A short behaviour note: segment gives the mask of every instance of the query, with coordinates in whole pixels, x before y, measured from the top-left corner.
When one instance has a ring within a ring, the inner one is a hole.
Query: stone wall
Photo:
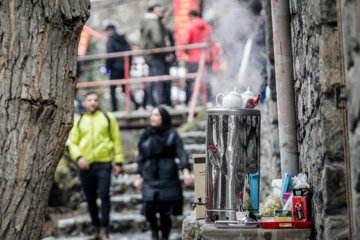
[[[301,1],[291,0],[290,5],[294,74],[295,100],[297,111],[297,127],[300,170],[308,174],[309,180],[313,190],[312,204],[313,208],[313,219],[315,223],[314,232],[315,239],[346,239],[348,234],[347,219],[347,210],[344,155],[343,120],[341,110],[336,109],[334,90],[335,84],[340,83],[341,76],[340,71],[340,54],[339,37],[337,29],[336,0],[305,0]]]
[[[360,239],[360,167],[360,105],[360,26],[360,2],[355,0],[342,1],[342,19],[344,54],[345,65],[344,69],[345,71],[346,85],[347,105],[349,129],[349,142],[351,166],[352,171],[351,173],[352,197],[353,207],[352,212],[355,225],[353,228],[353,239]]]

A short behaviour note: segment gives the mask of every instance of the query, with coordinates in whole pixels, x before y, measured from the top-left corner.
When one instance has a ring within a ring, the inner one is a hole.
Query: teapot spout
[[[260,97],[261,96],[260,93],[258,93],[256,98],[252,99],[249,99],[246,105],[246,108],[253,108],[259,103]]]

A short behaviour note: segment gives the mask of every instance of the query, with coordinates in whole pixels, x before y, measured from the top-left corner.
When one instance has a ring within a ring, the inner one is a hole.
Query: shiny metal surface
[[[211,109],[207,111],[207,144],[206,169],[206,194],[207,198],[206,205],[206,221],[211,222],[217,220],[236,220],[235,211],[242,210],[256,211],[258,207],[258,197],[256,202],[254,196],[259,196],[260,162],[260,111],[251,109]],[[255,175],[258,180],[253,181]],[[250,185],[250,178],[253,180]],[[253,200],[250,200],[250,194]]]

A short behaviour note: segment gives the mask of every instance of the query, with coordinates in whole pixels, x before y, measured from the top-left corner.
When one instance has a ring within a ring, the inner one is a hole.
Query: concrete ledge
[[[235,229],[227,228],[229,229],[215,227],[213,224],[204,224],[200,229],[203,240],[237,240],[244,239],[248,240],[252,239],[261,240],[286,240],[290,239],[292,240],[299,239],[303,240],[306,239],[310,239],[311,233],[311,229],[264,229],[260,228],[252,229]]]

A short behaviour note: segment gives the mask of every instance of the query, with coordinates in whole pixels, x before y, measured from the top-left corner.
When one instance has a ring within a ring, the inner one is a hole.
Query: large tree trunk
[[[76,65],[77,45],[82,27],[85,23],[89,16],[90,0],[0,0],[0,7],[0,178],[0,239],[41,239],[45,210],[54,172],[58,162],[64,150],[64,146],[69,131],[72,126]]]

